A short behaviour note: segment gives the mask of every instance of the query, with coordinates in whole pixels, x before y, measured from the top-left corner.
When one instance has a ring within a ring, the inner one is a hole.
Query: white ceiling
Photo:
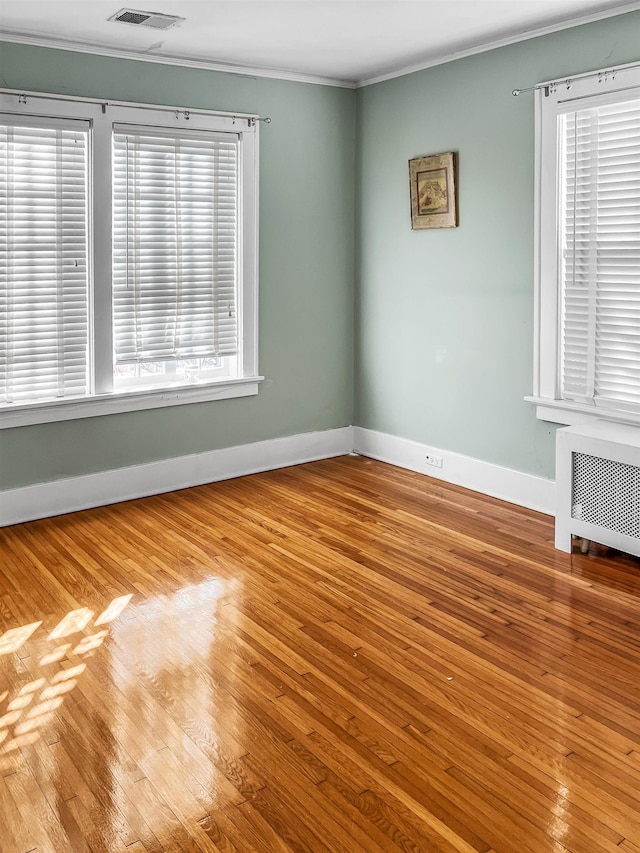
[[[106,20],[126,4],[120,0],[2,0],[0,7],[0,34],[4,39],[66,44],[70,47],[94,48],[97,52],[119,51],[178,60],[194,61],[273,72],[351,82],[364,82],[442,60],[458,53],[468,53],[504,41],[514,41],[549,28],[559,28],[568,23],[638,8],[640,4],[612,0],[135,0],[126,7],[178,15],[187,20],[166,32]]]

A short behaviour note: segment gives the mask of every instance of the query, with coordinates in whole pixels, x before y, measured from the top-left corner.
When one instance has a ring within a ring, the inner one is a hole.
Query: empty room
[[[640,2],[555,0],[177,0],[123,7],[109,0],[2,0],[0,7],[0,853],[640,853]]]

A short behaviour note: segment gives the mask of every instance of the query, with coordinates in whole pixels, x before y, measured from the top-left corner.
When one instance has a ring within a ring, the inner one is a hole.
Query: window
[[[257,393],[257,165],[257,121],[252,117],[234,117],[161,108],[95,104],[27,96],[0,95],[0,427]]]
[[[591,75],[543,88],[537,94],[537,228],[536,371],[532,401],[538,405],[538,417],[563,423],[577,423],[593,416],[640,424],[640,69],[633,67]]]

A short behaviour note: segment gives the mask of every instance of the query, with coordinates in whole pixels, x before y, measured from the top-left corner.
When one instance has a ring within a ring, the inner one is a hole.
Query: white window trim
[[[258,157],[259,116],[188,110],[168,106],[101,102],[90,100],[0,93],[0,111],[17,115],[85,119],[91,122],[89,207],[91,240],[89,256],[90,284],[90,315],[93,345],[90,361],[93,372],[92,395],[84,397],[22,404],[0,405],[0,429],[184,404],[256,395],[263,377],[258,374]],[[111,165],[112,127],[116,123],[229,132],[242,136],[239,199],[241,247],[238,258],[238,277],[242,284],[238,299],[239,377],[189,383],[161,388],[112,392],[112,290],[111,277],[112,225]],[[101,169],[92,168],[95,162],[101,162]]]
[[[545,95],[546,83],[535,91],[535,184],[534,207],[535,248],[534,257],[534,366],[533,393],[523,399],[535,405],[537,419],[568,425],[577,425],[597,419],[640,425],[640,413],[617,411],[561,399],[559,375],[559,328],[560,324],[559,235],[557,192],[559,158],[558,116],[570,109],[569,104],[586,100],[604,103],[620,100],[626,89],[640,87],[640,67],[635,63],[628,66],[606,69],[571,78],[565,82],[549,83],[549,95]]]
[[[0,415],[0,429],[36,424],[159,408],[178,405],[256,395],[263,377],[255,377],[196,384],[192,386],[178,386],[153,390],[131,391],[79,398],[71,398],[58,402],[33,403],[25,406],[5,408]]]

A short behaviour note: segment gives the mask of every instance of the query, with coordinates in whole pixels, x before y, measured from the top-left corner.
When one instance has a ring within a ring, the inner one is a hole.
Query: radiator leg
[[[570,554],[572,550],[572,537],[569,526],[567,525],[561,517],[556,517],[555,532],[555,548]]]
[[[580,551],[583,555],[584,554],[588,553],[591,543],[590,540],[586,539],[587,538],[582,538],[581,540],[580,547]]]

